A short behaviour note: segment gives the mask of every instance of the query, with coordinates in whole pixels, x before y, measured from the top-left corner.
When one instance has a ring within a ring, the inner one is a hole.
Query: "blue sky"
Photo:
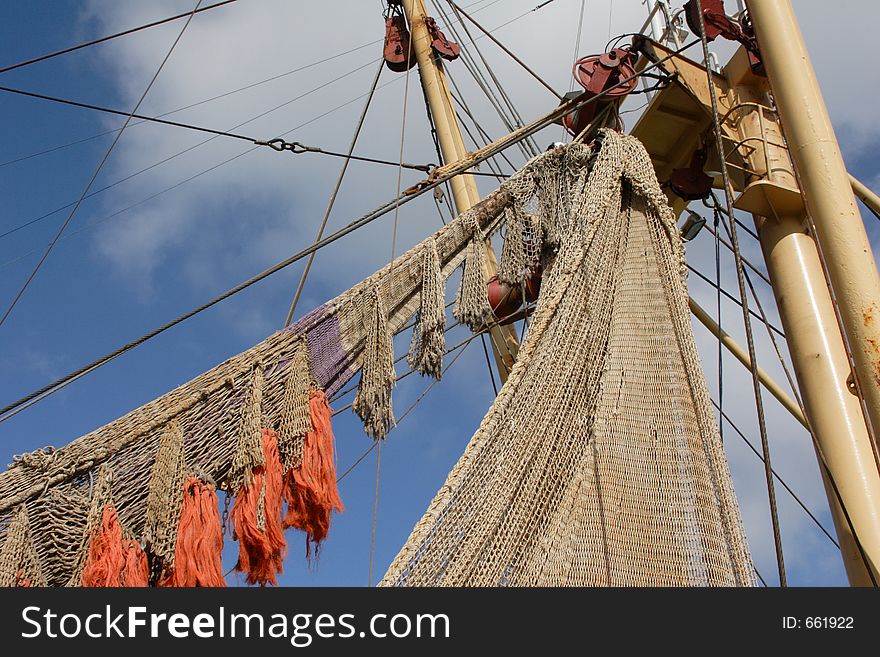
[[[248,143],[218,138],[88,199],[0,333],[0,400],[10,402],[200,303],[311,242],[341,162],[331,158],[256,150],[119,215],[114,213],[247,150]],[[0,425],[0,458],[48,444],[59,446],[131,410],[252,345],[281,326],[301,269],[296,265],[161,336]],[[326,7],[273,0],[243,1],[196,16],[141,108],[143,114],[164,113],[383,38],[379,2],[343,2],[344,22]],[[463,449],[493,398],[481,346],[476,342],[390,437],[382,452],[373,582],[378,580]],[[10,165],[2,163],[120,127],[122,118],[0,94],[0,195],[0,233],[76,200],[114,135],[110,134]],[[296,127],[290,138],[337,152],[346,149],[381,49],[374,44],[312,68],[174,115],[174,119],[224,130],[326,83],[325,87],[234,131],[265,140]],[[880,173],[872,111],[877,75],[869,66],[867,25],[876,23],[878,9],[865,3],[839,2],[843,15],[861,11],[873,15],[840,28],[828,24],[812,2],[796,7],[851,171],[876,189]],[[134,105],[179,30],[179,22],[0,75],[2,84],[127,110]],[[0,5],[0,66],[193,8],[188,1],[35,0]],[[306,565],[303,538],[291,533],[283,585],[367,585],[376,469],[375,453],[363,461],[340,485],[346,512],[336,517],[318,564]],[[568,90],[580,1],[560,0],[527,16],[537,1],[483,2],[474,5],[475,15],[488,28],[519,18],[496,33],[557,89]],[[319,253],[297,315],[332,297],[389,261],[393,218],[387,217]],[[834,549],[784,493],[778,493],[791,584],[843,584],[846,580]],[[831,523],[808,438],[771,400],[766,402],[776,467],[830,528]],[[208,136],[166,126],[136,125],[126,132],[95,185],[96,190],[204,141]],[[774,568],[761,463],[731,435],[726,444],[754,556],[762,574],[772,580]],[[0,240],[0,300],[6,307],[66,215],[61,211]],[[392,160],[398,159],[405,77],[385,71],[357,153]],[[396,168],[353,163],[330,221],[331,231],[395,195]],[[639,1],[589,0],[579,54],[601,51],[608,37],[640,27],[645,12]],[[557,101],[484,40],[479,43],[526,120],[541,115]],[[404,160],[417,163],[436,162],[415,74],[409,81]],[[397,253],[441,226],[433,201],[428,196],[400,210]],[[727,400],[751,437],[758,440],[747,374],[731,361],[725,361]],[[335,419],[339,467],[344,471],[370,444],[355,417],[346,411]],[[505,131],[458,62],[448,68],[491,136]],[[410,377],[393,392],[398,415],[421,394],[429,382]],[[705,273],[712,271],[712,243],[704,234],[688,247],[689,260]],[[697,328],[710,388],[714,388],[714,343]],[[760,338],[761,364],[783,381],[766,339]],[[711,308],[714,296],[692,279],[693,295]],[[541,147],[561,137],[555,127],[537,138]],[[725,285],[735,291],[732,263],[725,259]],[[730,304],[724,309],[730,331],[740,311]],[[876,220],[866,215],[872,242],[878,238]],[[747,256],[760,261],[756,244],[745,242]],[[419,173],[403,172],[404,187],[419,179]],[[451,345],[467,337],[461,330],[448,338]],[[493,189],[489,179],[479,179],[483,194]],[[348,101],[354,102],[322,118],[317,116]],[[771,293],[761,291],[765,307],[773,307]],[[524,157],[512,150],[510,158],[519,167]]]

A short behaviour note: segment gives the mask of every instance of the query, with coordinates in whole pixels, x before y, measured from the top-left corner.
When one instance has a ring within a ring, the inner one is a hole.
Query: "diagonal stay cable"
[[[165,194],[228,164],[261,149],[258,145],[250,148],[185,178],[148,196],[126,206],[71,232],[67,232],[60,240],[64,240],[91,229],[115,217]],[[338,110],[343,108],[364,97],[366,93],[360,95],[330,109],[282,133],[281,137],[287,137],[295,131],[319,120]],[[39,251],[39,249],[34,249],[1,264],[0,270],[22,259]],[[146,170],[146,168],[114,182],[107,186],[119,184]],[[28,222],[33,223],[70,206],[58,209]],[[379,90],[393,83],[398,79],[394,79],[378,86]],[[147,167],[152,168],[164,162],[163,160]],[[8,232],[12,232],[26,226],[22,225]],[[89,194],[91,196],[104,189]],[[9,233],[0,234],[1,238]],[[198,147],[198,143],[191,148]],[[173,154],[172,158],[178,156]]]
[[[816,525],[837,548],[840,549],[839,543],[829,531],[824,526],[813,513],[777,472],[774,468],[772,471],[774,476]],[[723,419],[740,437],[758,458],[763,461],[763,457],[761,453],[752,443],[744,433],[720,407],[716,400],[711,400],[716,409],[718,409]]]
[[[434,189],[455,176],[477,165],[521,140],[551,125],[561,117],[599,100],[619,87],[654,69],[668,59],[681,53],[700,42],[696,39],[645,67],[642,71],[623,79],[603,92],[587,99],[573,99],[563,104],[516,132],[501,138],[492,144],[469,155],[463,160],[445,165],[434,172],[430,178],[407,190],[400,197],[390,200],[321,240],[277,263],[212,299],[84,366],[0,409],[0,422],[5,421],[23,410],[118,357],[164,332],[282,270],[313,252],[319,250],[394,210],[397,205],[403,205]]]
[[[336,59],[383,41],[379,40],[368,42],[347,50],[269,77],[198,101],[193,102],[181,107],[158,114],[155,118],[162,118],[249,90],[268,83],[297,73]],[[8,160],[0,163],[0,168],[27,160],[118,132],[118,127],[69,142]],[[130,124],[129,128],[144,124],[148,121],[138,121]]]
[[[143,122],[147,122],[176,127],[252,142],[258,141],[247,136],[226,131],[175,121],[128,112],[84,102],[67,99],[31,91],[2,86],[0,86],[0,91],[51,102],[115,115],[124,116],[130,119],[138,119]]]
[[[800,393],[775,337],[770,330],[771,326],[762,305],[756,290],[747,271],[743,271],[744,277],[760,314],[760,320],[764,323],[768,330],[768,334],[786,378],[797,403],[806,418],[806,410],[801,399]],[[720,215],[722,224],[728,236],[730,236],[730,230],[728,222]],[[785,335],[780,333],[784,339]]]
[[[447,352],[448,353],[455,350],[459,350],[442,371],[444,375],[449,370],[473,339],[484,333],[482,332],[473,334],[473,335],[463,342]],[[406,410],[395,422],[395,426],[399,425],[408,414],[417,406],[440,379],[433,379],[423,392]],[[341,481],[377,447],[379,441],[373,441],[372,445],[350,466],[337,478],[337,484]],[[340,412],[346,409],[341,409],[338,411],[334,411],[334,415]]]
[[[393,166],[401,166],[405,168],[426,171],[429,167],[425,165],[414,165],[373,158],[354,156],[330,151],[317,147],[306,146],[298,143],[288,144],[279,139],[263,140],[237,133],[175,121],[141,115],[81,102],[68,100],[32,92],[24,91],[0,86],[0,91],[7,92],[97,111],[139,119],[143,122],[149,122],[211,134],[217,137],[221,136],[246,141],[259,146],[268,146],[277,151],[281,152],[287,150],[296,153],[315,153]]]
[[[141,96],[135,106],[98,165],[91,178],[65,220],[60,227],[41,258],[0,319],[0,326],[2,326],[46,260],[88,193],[124,132],[128,124],[146,97],[183,35],[200,5],[203,0],[197,0],[196,4]]]
[[[20,68],[81,49],[95,45],[120,37],[187,17],[191,18],[193,14],[203,12],[235,2],[237,0],[225,0],[199,8],[194,11],[183,13],[113,34],[33,58],[0,68],[0,74]]]
[[[367,113],[377,88],[381,73],[385,65],[384,60],[379,62],[379,66],[373,80],[365,103],[347,152],[348,157],[344,161],[339,173],[318,231],[315,242],[320,241],[322,237],[353,154],[358,139],[365,121]],[[314,251],[309,255],[296,290],[284,324],[285,328],[290,324],[299,301],[316,254]]]
[[[742,307],[742,303],[722,287],[718,286],[714,281],[689,264],[687,266],[688,270],[697,275],[702,280],[718,292],[738,306]],[[749,314],[766,325],[770,330],[776,333],[783,338],[786,338],[783,331],[771,323],[763,316],[749,309]]]
[[[470,44],[466,44],[464,39],[460,36],[457,28],[438,0],[432,0],[432,4],[442,17],[453,36],[459,43],[461,50],[461,59],[466,69],[494,107],[505,125],[509,131],[524,125],[524,121],[489,64],[461,16],[457,17],[466,36],[470,40]],[[492,79],[500,95],[500,101],[470,51],[471,46],[482,62],[488,74]],[[529,153],[527,157],[534,157],[540,150],[532,138],[523,142],[523,146],[528,148]],[[502,100],[507,109],[501,106]]]
[[[768,276],[763,272],[749,260],[744,257],[742,259],[745,265],[754,272],[765,282],[772,287],[772,284]],[[733,254],[733,248],[728,241],[722,237],[711,227],[707,224],[703,227],[729,251]]]
[[[475,20],[452,0],[447,0],[456,13],[466,18],[485,35],[542,85],[547,89],[561,101],[565,98],[561,95],[519,58],[507,48],[496,38],[480,24]]]

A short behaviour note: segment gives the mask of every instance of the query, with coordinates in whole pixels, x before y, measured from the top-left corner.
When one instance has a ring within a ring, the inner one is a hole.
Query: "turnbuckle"
[[[289,151],[294,154],[300,154],[314,150],[298,142],[288,142],[279,137],[268,141],[255,141],[254,143],[259,146],[267,146],[278,152]]]

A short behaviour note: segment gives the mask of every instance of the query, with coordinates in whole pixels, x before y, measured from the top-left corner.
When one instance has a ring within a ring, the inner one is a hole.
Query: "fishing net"
[[[479,204],[359,284],[254,347],[129,414],[58,449],[46,448],[22,455],[0,476],[0,585],[223,585],[219,559],[225,523],[240,544],[238,565],[250,582],[275,583],[286,553],[285,528],[305,531],[308,545],[316,547],[327,534],[331,512],[343,509],[335,484],[328,398],[361,373],[353,406],[369,436],[380,441],[394,425],[391,394],[395,378],[392,336],[412,325],[409,364],[418,372],[439,378],[445,346],[444,282],[460,265],[463,269],[453,315],[477,331],[495,321],[485,292],[484,265],[487,239],[503,227],[505,240],[498,279],[517,286],[539,269],[543,270],[542,296],[512,374],[455,469],[385,576],[384,585],[751,585],[751,564],[690,329],[680,240],[644,149],[635,139],[606,130],[592,147],[575,144],[539,155]],[[215,487],[236,500],[228,521],[218,517]]]
[[[659,188],[648,156],[637,140],[607,131],[592,166],[590,149],[576,144],[539,164],[540,175],[512,180],[507,186],[519,209],[537,194],[542,215],[556,220],[543,228],[545,260],[541,296],[513,371],[455,467],[385,575],[382,585],[427,586],[678,586],[751,585],[752,567],[689,321],[683,252],[674,219]],[[534,221],[519,222],[524,240],[535,242]],[[508,242],[517,228],[507,224]],[[514,246],[508,252],[528,253]],[[508,262],[502,270],[517,271]]]

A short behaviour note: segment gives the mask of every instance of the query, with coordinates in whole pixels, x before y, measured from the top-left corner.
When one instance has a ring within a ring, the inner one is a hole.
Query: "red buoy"
[[[487,284],[487,295],[489,303],[497,320],[502,321],[509,318],[519,309],[522,303],[522,297],[520,289],[499,281],[494,275]]]

